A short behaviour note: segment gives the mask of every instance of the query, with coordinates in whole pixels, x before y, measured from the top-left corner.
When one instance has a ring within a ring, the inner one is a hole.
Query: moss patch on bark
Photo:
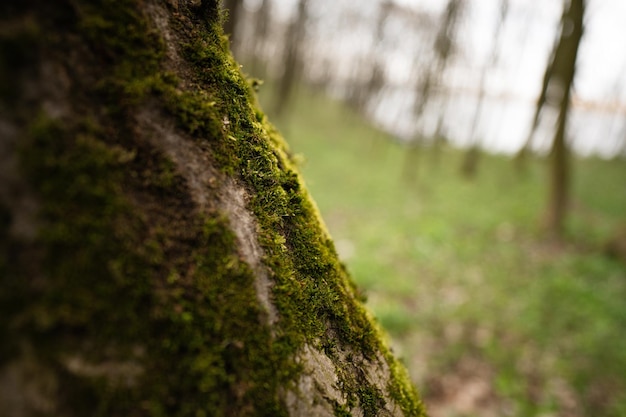
[[[9,232],[11,210],[2,210],[3,243],[27,246],[29,253],[41,255],[40,267],[33,269],[24,258],[10,265],[5,256],[0,265],[5,270],[0,295],[3,316],[16,318],[2,321],[2,332],[13,341],[2,353],[2,361],[24,354],[24,342],[37,349],[37,366],[61,371],[64,396],[57,406],[69,415],[93,413],[93,404],[98,404],[97,415],[288,415],[282,392],[293,390],[301,368],[295,359],[305,343],[325,353],[335,365],[346,404],[335,404],[335,413],[342,416],[357,407],[369,416],[385,408],[386,397],[359,368],[382,360],[391,373],[386,394],[408,415],[423,415],[423,409],[405,373],[382,342],[383,338],[363,306],[361,296],[337,257],[334,246],[288,152],[288,147],[260,110],[250,86],[230,54],[218,20],[215,2],[154,2],[101,0],[62,2],[51,11],[44,1],[33,20],[38,29],[31,33],[51,33],[55,36],[38,39],[38,61],[73,62],[82,53],[76,74],[85,75],[64,92],[74,105],[69,115],[53,118],[27,106],[29,125],[20,143],[22,170],[40,203],[39,234],[35,242],[16,242]],[[169,157],[144,140],[134,124],[136,112],[147,105],[155,106],[202,149],[224,178],[231,177],[246,191],[247,206],[258,222],[258,240],[273,284],[272,295],[280,319],[272,328],[258,319],[268,313],[259,304],[254,284],[255,273],[241,256],[227,215],[216,206],[200,211],[190,195],[189,185]],[[179,60],[173,64],[162,32],[153,28],[147,9],[167,11],[164,24]],[[8,18],[32,13],[15,6]],[[2,75],[10,77],[12,68],[5,68]]]

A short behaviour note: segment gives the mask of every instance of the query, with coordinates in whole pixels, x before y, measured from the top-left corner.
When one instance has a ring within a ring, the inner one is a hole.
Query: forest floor
[[[626,265],[606,254],[606,242],[619,230],[626,229],[626,162],[622,160],[577,159],[573,161],[572,205],[564,242],[547,239],[539,226],[547,195],[547,172],[544,159],[532,159],[525,174],[519,175],[509,157],[481,155],[477,176],[469,181],[459,175],[463,152],[444,147],[437,159],[433,149],[424,148],[410,160],[412,181],[406,179],[407,148],[371,126],[341,104],[317,95],[301,92],[288,120],[275,120],[299,160],[307,184],[334,239],[342,259],[368,298],[367,304],[389,335],[395,354],[403,360],[422,395],[431,417],[508,416],[626,417]]]

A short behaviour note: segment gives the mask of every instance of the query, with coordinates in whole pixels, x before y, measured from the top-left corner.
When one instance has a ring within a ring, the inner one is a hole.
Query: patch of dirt
[[[450,371],[437,376],[428,378],[425,384],[428,389],[424,394],[424,400],[430,417],[444,417],[477,415],[483,417],[497,417],[510,415],[505,402],[499,398],[494,389],[494,372],[490,365],[481,360],[469,356],[462,358]]]

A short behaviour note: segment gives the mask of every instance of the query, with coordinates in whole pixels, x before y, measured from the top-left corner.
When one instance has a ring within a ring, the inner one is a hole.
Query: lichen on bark
[[[279,133],[268,122],[222,37],[217,2],[126,0],[13,2],[3,4],[0,37],[1,78],[13,84],[2,91],[0,130],[8,141],[0,150],[0,160],[12,161],[0,173],[13,192],[0,193],[0,272],[0,337],[7,342],[0,351],[0,403],[10,404],[14,415],[222,415],[423,415],[423,409],[404,371],[391,354],[342,263]]]

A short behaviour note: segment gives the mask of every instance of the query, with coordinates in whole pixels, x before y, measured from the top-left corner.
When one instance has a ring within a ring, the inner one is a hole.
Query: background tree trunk
[[[496,67],[499,57],[499,41],[501,37],[501,32],[507,17],[509,5],[508,0],[501,0],[499,10],[497,23],[493,35],[493,42],[489,58],[482,68],[480,79],[478,100],[475,108],[469,136],[469,146],[464,155],[461,167],[461,172],[464,177],[468,179],[472,179],[476,176],[478,169],[478,164],[480,157],[481,147],[480,138],[477,132],[477,128],[482,116],[483,108],[483,104],[486,92],[486,87],[488,71]]]
[[[525,173],[527,166],[527,160],[532,148],[533,139],[539,126],[540,119],[543,109],[546,104],[546,100],[549,84],[552,77],[552,68],[554,59],[554,55],[558,44],[558,40],[554,43],[554,47],[547,64],[543,77],[541,90],[535,106],[531,125],[527,136],[522,146],[516,154],[514,158],[515,167],[519,173]]]
[[[225,45],[216,1],[60,0],[56,2],[11,0],[0,5],[0,136],[0,415],[211,416],[423,415],[422,407],[401,366],[394,359],[362,305],[358,291],[346,273],[287,152],[286,145],[255,104],[254,96]]]
[[[299,81],[302,64],[301,54],[306,33],[306,27],[308,19],[308,0],[298,0],[297,11],[295,18],[290,24],[285,35],[284,43],[283,72],[278,81],[274,107],[274,114],[278,117],[283,117],[291,101],[294,88],[295,88]]]
[[[429,63],[424,76],[417,81],[416,95],[413,110],[413,116],[418,123],[422,121],[426,108],[432,101],[434,96],[442,86],[441,82],[452,57],[456,51],[456,47],[458,27],[467,6],[461,0],[448,0],[440,21],[433,45],[434,57],[433,61]],[[403,177],[408,184],[414,183],[417,179],[418,164],[420,149],[423,145],[425,134],[424,130],[420,127],[411,139],[404,160]],[[440,122],[435,133],[435,142],[442,136],[442,123]],[[444,103],[438,110],[438,119],[443,120],[446,106]]]
[[[271,0],[262,0],[260,7],[255,16],[254,35],[254,51],[252,55],[251,73],[258,77],[263,78],[267,78],[267,58],[264,53],[268,39],[271,22]]]
[[[228,16],[224,22],[223,29],[225,34],[229,35],[230,47],[233,52],[237,52],[238,43],[239,41],[238,32],[240,24],[240,20],[241,9],[243,6],[243,0],[223,0],[223,6],[227,11]]]
[[[550,158],[550,186],[545,223],[548,230],[553,236],[562,237],[567,210],[569,195],[569,182],[570,172],[568,150],[566,139],[566,129],[570,105],[571,91],[574,79],[578,49],[583,33],[583,28],[585,1],[581,0],[566,1],[561,27],[561,36],[553,56],[553,61],[546,71],[546,77],[548,81],[545,96],[545,102],[558,108],[558,119],[553,141]]]

